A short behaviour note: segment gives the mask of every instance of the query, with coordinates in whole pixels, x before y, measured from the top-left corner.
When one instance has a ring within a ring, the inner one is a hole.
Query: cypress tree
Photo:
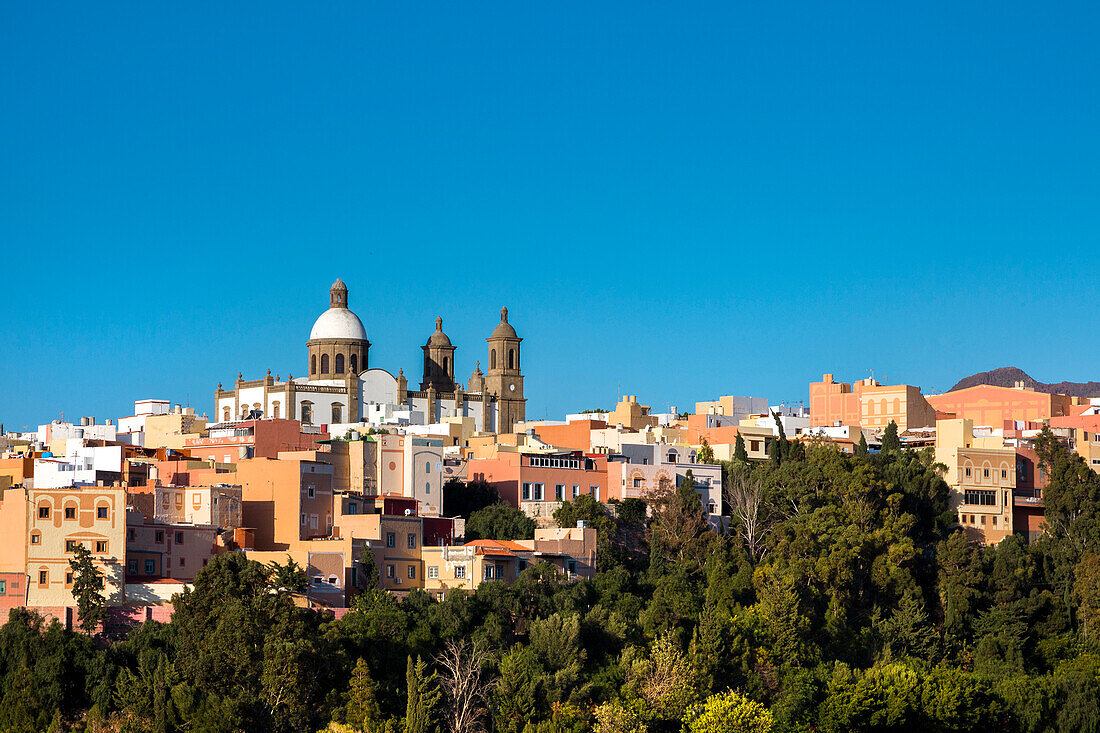
[[[438,684],[438,675],[434,671],[429,675],[425,675],[427,664],[418,656],[414,664],[411,654],[407,661],[407,707],[405,721],[405,733],[428,733],[435,730],[434,722],[438,705],[442,694]]]
[[[744,440],[742,435],[739,432],[736,437],[734,456],[735,460],[747,463],[748,462],[748,458]]]
[[[895,421],[891,420],[884,432],[882,440],[881,452],[885,454],[893,452],[897,452],[901,450],[901,444],[898,435],[898,427]]]
[[[856,456],[862,459],[866,459],[869,455],[869,450],[865,435],[864,435],[861,429],[859,443],[857,449]]]

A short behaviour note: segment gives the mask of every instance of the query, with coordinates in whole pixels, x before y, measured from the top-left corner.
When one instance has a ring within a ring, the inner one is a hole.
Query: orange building
[[[607,427],[607,423],[602,419],[587,419],[573,420],[564,423],[556,422],[530,422],[521,424],[522,429],[533,430],[536,436],[545,443],[561,448],[576,451],[589,451],[591,447],[591,434],[593,430],[601,430]]]
[[[312,426],[303,427],[299,421],[286,419],[260,419],[216,424],[209,427],[209,436],[185,439],[185,449],[195,458],[209,460],[221,463],[233,463],[241,459],[256,458],[276,458],[279,452],[314,449],[319,441],[329,439],[328,433]]]
[[[1043,421],[1068,415],[1073,401],[1069,396],[1039,392],[1019,386],[1011,388],[988,385],[977,385],[971,387],[928,397],[928,401],[938,412],[953,413],[956,418],[972,420],[975,424],[1002,428],[1007,421]]]
[[[277,550],[289,548],[294,542],[329,536],[333,522],[333,466],[317,461],[286,458],[278,460],[256,458],[238,462],[236,474],[226,474],[227,478],[242,487],[243,512],[242,522],[245,527],[254,528],[254,550]]]
[[[563,501],[574,499],[581,495],[590,495],[600,502],[608,500],[608,481],[607,458],[605,454],[587,454],[581,451],[541,452],[506,452],[500,451],[495,458],[473,459],[468,463],[467,472],[471,480],[484,480],[495,488],[503,499],[544,525],[551,523],[553,514]]]
[[[822,381],[810,383],[810,418],[812,427],[847,426],[858,426],[870,429],[883,429],[893,420],[901,431],[909,429],[934,426],[936,422],[936,409],[923,395],[918,387],[910,385],[883,385],[872,379],[865,379],[852,384],[836,382],[831,374],[824,374]]]

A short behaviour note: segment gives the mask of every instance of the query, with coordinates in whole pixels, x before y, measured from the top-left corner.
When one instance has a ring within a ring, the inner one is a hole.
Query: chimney
[[[106,419],[104,425],[109,426],[113,425],[113,420],[111,419]],[[93,425],[95,424],[94,421],[94,417],[93,420]]]

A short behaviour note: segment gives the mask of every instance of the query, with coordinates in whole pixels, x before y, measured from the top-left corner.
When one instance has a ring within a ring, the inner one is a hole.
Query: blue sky
[[[57,417],[127,415],[133,400],[156,396],[211,410],[213,387],[236,377],[305,371],[305,340],[335,278],[342,277],[372,341],[371,364],[419,377],[420,349],[439,315],[456,346],[458,374],[469,375],[504,304],[524,341],[529,417],[609,405],[623,392],[662,409],[732,392],[797,402],[823,371],[849,381],[869,374],[941,391],[971,372],[1015,364],[1043,381],[1100,379],[1097,325],[1100,314],[1100,65],[1093,32],[1100,20],[1098,3],[568,3],[242,3],[183,4],[8,3],[0,13],[0,243],[5,316],[0,321],[0,421],[13,430]]]

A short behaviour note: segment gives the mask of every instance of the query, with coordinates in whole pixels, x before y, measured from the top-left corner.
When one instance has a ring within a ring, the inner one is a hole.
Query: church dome
[[[427,345],[431,347],[451,347],[452,344],[449,338],[442,330],[442,317],[437,317],[436,322],[436,330],[428,339]]]
[[[508,322],[508,310],[506,306],[501,309],[501,321],[493,331],[490,338],[517,338],[517,334],[514,328]]]
[[[363,324],[355,314],[346,308],[331,308],[322,314],[315,322],[310,333],[310,340],[331,339],[367,340],[367,336]]]
[[[348,293],[346,285],[338,278],[330,288],[330,308],[322,314],[315,322],[310,334],[310,340],[332,339],[367,340],[367,336],[361,320],[347,307]]]

